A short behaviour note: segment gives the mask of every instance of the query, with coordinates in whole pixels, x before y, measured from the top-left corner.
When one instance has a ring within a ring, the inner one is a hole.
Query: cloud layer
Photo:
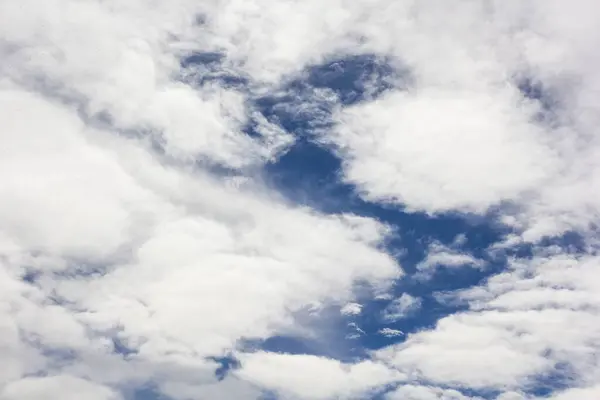
[[[152,1],[49,0],[44,2],[0,0],[0,357],[0,399],[136,399],[141,390],[172,399],[330,399],[375,398],[421,400],[585,400],[599,397],[600,318],[597,225],[600,178],[597,93],[600,86],[597,16],[600,9],[593,1],[361,1]],[[296,204],[267,183],[265,168],[303,140],[322,146],[340,159],[339,179],[368,204],[383,205],[395,213],[451,214],[501,229],[508,234],[488,248],[473,249],[462,239],[447,244],[425,238],[425,258],[414,264],[415,274],[407,278],[390,244],[406,227],[386,225],[369,214],[327,213]],[[485,269],[493,263],[499,272],[469,288],[435,295],[440,305],[451,304],[461,310],[406,335],[390,327],[375,330],[395,343],[362,351],[362,358],[338,360],[322,355],[270,352],[247,344],[279,335],[318,337],[337,320],[304,325],[302,316],[338,306],[337,318],[369,318],[369,300],[389,302],[375,318],[389,324],[428,310],[420,295],[403,293],[400,278],[427,285],[439,269]],[[232,370],[220,375],[224,358],[234,360]],[[567,232],[577,236],[577,245],[558,240]],[[308,128],[295,129],[286,117]]]

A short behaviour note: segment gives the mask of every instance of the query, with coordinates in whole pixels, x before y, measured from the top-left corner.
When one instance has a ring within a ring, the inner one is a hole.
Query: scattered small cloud
[[[417,312],[421,308],[422,302],[420,298],[412,296],[404,292],[399,298],[393,300],[382,312],[382,318],[387,323],[395,322],[407,317]]]
[[[394,337],[403,336],[404,334],[405,333],[401,331],[396,329],[388,328],[383,328],[378,331],[378,333],[386,337]]]
[[[468,267],[480,269],[486,266],[486,261],[477,258],[470,254],[466,250],[462,250],[457,246],[457,242],[450,246],[447,246],[434,240],[428,247],[425,259],[418,263],[416,267],[417,271],[414,277],[419,280],[423,280],[430,279],[438,269],[452,269],[464,267]]]
[[[341,308],[340,311],[341,314],[347,316],[352,316],[361,314],[363,306],[361,304],[355,303],[348,303]]]

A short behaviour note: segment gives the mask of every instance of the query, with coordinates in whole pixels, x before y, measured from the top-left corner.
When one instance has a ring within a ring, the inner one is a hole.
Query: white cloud
[[[579,388],[569,389],[563,392],[557,394],[549,398],[553,400],[593,400],[597,399],[600,394],[600,387],[596,386],[585,388]]]
[[[409,385],[403,385],[394,391],[386,395],[386,400],[479,400],[479,397],[468,397],[455,390],[450,389],[446,390],[438,388],[432,387]]]
[[[447,268],[449,269],[463,267],[483,268],[486,265],[484,261],[476,258],[466,252],[456,248],[457,244],[451,246],[447,246],[434,240],[428,247],[425,259],[418,263],[416,267],[417,268],[416,279],[423,279],[431,278],[437,269],[442,268]]]
[[[414,373],[426,380],[440,384],[475,388],[518,389],[533,382],[560,367],[574,386],[586,387],[596,382],[600,373],[597,361],[597,344],[600,339],[597,287],[598,256],[589,255],[575,256],[545,249],[535,253],[534,259],[515,260],[507,272],[494,276],[481,286],[459,292],[455,296],[469,305],[470,312],[448,316],[440,320],[435,328],[410,335],[405,342],[382,350],[378,356],[387,363],[406,373]],[[581,389],[583,393],[593,393],[592,389]]]
[[[422,301],[420,298],[412,296],[406,293],[404,293],[399,297],[393,300],[382,312],[382,316],[384,321],[388,323],[395,322],[408,316],[418,311],[421,307]]]
[[[348,331],[350,331],[351,332],[346,335],[346,339],[357,339],[361,337],[362,336],[366,335],[366,332],[362,329],[360,327],[357,323],[353,322],[351,322],[347,324]]]
[[[114,154],[93,143],[93,136],[98,134],[85,126],[70,110],[15,88],[0,90],[0,118],[4,121],[6,129],[0,135],[1,158],[0,177],[3,183],[0,195],[0,212],[5,231],[28,250],[60,254],[72,257],[85,257],[88,262],[108,256],[117,251],[120,245],[127,240],[125,236],[136,218],[143,218],[144,207],[154,201],[153,195],[141,187],[119,166]]]
[[[571,256],[559,253],[555,255],[539,255],[530,262],[515,263],[512,271],[493,277],[485,287],[466,291],[460,296],[469,301],[484,314],[498,312],[506,322],[519,327],[520,331],[526,333],[537,346],[544,346],[551,354],[548,359],[568,365],[574,376],[570,378],[585,383],[594,382],[600,372],[595,356],[597,349],[595,344],[600,338],[600,331],[597,327],[600,320],[597,272],[599,261],[597,256]]]
[[[396,329],[386,328],[384,328],[380,330],[379,329],[378,333],[384,336],[389,337],[393,337],[402,336],[405,334],[401,331]]]
[[[348,303],[340,309],[340,313],[343,315],[357,315],[361,314],[362,310],[362,305],[357,303]]]
[[[397,389],[385,395],[387,400],[482,400],[482,397],[476,396],[474,397],[465,395],[458,391],[453,389],[446,389],[435,387],[411,385],[400,385]],[[519,393],[515,392],[505,392],[495,397],[495,400],[526,400],[526,397]]]
[[[247,117],[242,95],[232,90],[215,86],[199,92],[192,86],[173,80],[179,71],[177,44],[191,40],[197,41],[202,32],[194,31],[192,24],[196,14],[202,11],[202,6],[183,0],[173,4],[159,3],[150,8],[142,2],[132,2],[125,6],[115,3],[88,2],[80,3],[68,0],[53,0],[39,7],[34,2],[26,1],[17,6],[4,2],[2,16],[5,61],[4,76],[29,88],[40,90],[46,95],[66,99],[76,99],[82,103],[81,108],[89,115],[107,114],[115,126],[123,130],[142,130],[163,144],[169,155],[187,160],[201,156],[236,168],[270,157],[290,140],[290,136],[270,137],[267,143],[251,139],[239,131]],[[25,17],[21,9],[32,9]],[[13,21],[19,21],[18,27]]]
[[[61,376],[53,376],[34,378],[25,378],[10,384],[0,392],[0,397],[4,400],[43,400],[55,398],[59,398],[67,400],[74,400],[84,398],[92,400],[120,400],[123,398],[111,389],[77,378],[70,376],[65,375]]]
[[[501,394],[495,399],[498,400],[526,400],[530,398],[530,397],[518,392],[506,392]]]
[[[482,212],[499,201],[513,199],[544,181],[553,168],[551,150],[544,145],[542,131],[528,121],[527,104],[520,105],[516,93],[497,90],[490,92],[463,91],[452,88],[425,88],[413,91],[389,93],[379,100],[349,108],[339,114],[341,124],[332,137],[346,160],[345,179],[357,185],[367,199],[404,204],[411,209],[433,212],[454,210]]]
[[[539,373],[552,366],[551,362],[543,357],[543,349],[530,343],[508,327],[503,326],[490,315],[454,315],[442,319],[434,330],[421,332],[411,335],[400,345],[392,346],[381,351],[379,357],[387,363],[394,365],[402,371],[414,373],[431,382],[480,388],[490,387],[505,388],[518,387],[530,375]]]
[[[370,391],[404,378],[403,375],[371,361],[365,361],[354,364],[344,364],[338,361],[320,357],[305,355],[296,355],[269,353],[261,352],[247,355],[242,358],[242,369],[238,371],[236,375],[277,392],[286,398],[311,399],[354,398],[367,396]]]

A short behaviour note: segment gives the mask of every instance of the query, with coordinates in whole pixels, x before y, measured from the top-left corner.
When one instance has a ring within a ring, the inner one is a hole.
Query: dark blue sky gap
[[[576,376],[571,366],[565,363],[560,363],[555,366],[553,370],[547,373],[534,377],[525,392],[535,396],[545,397],[550,395],[554,392],[567,389],[574,386],[575,383],[573,377]]]
[[[515,86],[521,93],[524,98],[537,103],[539,107],[539,109],[535,116],[536,122],[548,125],[555,125],[559,123],[559,116],[558,116],[561,106],[559,98],[550,87],[534,76],[529,74],[522,74],[515,78]]]
[[[170,400],[170,398],[161,394],[159,390],[155,387],[151,385],[149,385],[130,391],[130,393],[126,393],[125,398],[127,400]]]

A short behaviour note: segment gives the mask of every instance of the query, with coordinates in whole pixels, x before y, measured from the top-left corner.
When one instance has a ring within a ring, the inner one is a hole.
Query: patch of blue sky
[[[116,334],[111,337],[113,348],[113,352],[122,356],[127,357],[138,353],[137,349],[129,346]]]
[[[219,367],[215,371],[215,375],[218,380],[223,380],[227,375],[231,371],[239,368],[241,364],[233,355],[225,355],[227,356],[215,357],[211,357],[210,360],[215,362],[219,364]]]
[[[552,393],[567,389],[577,383],[574,378],[576,374],[568,363],[559,363],[551,370],[541,375],[535,376],[523,391],[533,396],[544,397],[551,395]]]
[[[145,385],[147,386],[137,388],[129,393],[126,393],[126,400],[169,400],[168,397],[160,393],[160,391],[156,389],[153,385]]]
[[[556,95],[550,87],[546,84],[532,75],[528,74],[523,74],[515,79],[515,85],[524,98],[537,103],[539,108],[535,116],[536,121],[543,124],[552,125],[557,123],[557,115],[561,105],[559,101],[560,97]]]

